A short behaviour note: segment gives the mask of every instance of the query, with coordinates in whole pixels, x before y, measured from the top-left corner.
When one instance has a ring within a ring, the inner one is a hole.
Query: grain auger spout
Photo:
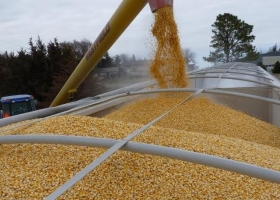
[[[148,0],[152,13],[153,12],[157,11],[156,10],[166,6],[172,6],[173,8],[173,0]]]
[[[173,0],[123,0],[109,21],[105,26],[91,47],[83,58],[60,91],[50,106],[51,107],[57,106],[65,103],[77,90],[79,86],[90,73],[105,54],[134,19],[146,5],[148,1],[149,2],[152,12],[154,12],[158,9],[165,6],[169,6],[173,4]]]

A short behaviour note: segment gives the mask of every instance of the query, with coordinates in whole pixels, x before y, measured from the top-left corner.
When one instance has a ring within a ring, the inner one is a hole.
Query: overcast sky
[[[49,0],[45,1],[33,0],[0,0],[0,52],[9,51],[17,52],[21,48],[28,49],[28,41],[30,37],[36,39],[39,35],[45,44],[57,37],[59,42],[67,41],[80,40],[84,38],[94,41],[117,8],[122,0]],[[253,33],[256,37],[254,44],[258,50],[266,51],[276,43],[280,43],[280,0],[178,0],[174,0],[174,6],[175,20],[178,26],[179,34],[182,48],[189,48],[197,54],[196,58],[197,64],[201,67],[211,66],[210,64],[203,61],[202,57],[209,55],[211,48],[209,47],[212,35],[211,26],[215,21],[217,14],[230,13],[249,24],[254,25]],[[138,58],[144,58],[148,56],[151,50],[149,46],[151,39],[149,32],[154,18],[148,5],[147,5],[126,30],[116,43],[112,47],[109,51],[110,56],[124,53],[130,55],[134,54]]]

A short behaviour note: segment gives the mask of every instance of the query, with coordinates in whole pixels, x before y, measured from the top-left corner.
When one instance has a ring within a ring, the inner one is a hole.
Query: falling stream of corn
[[[152,28],[152,33],[156,40],[156,50],[154,53],[150,68],[151,75],[157,80],[159,87],[165,88],[170,87],[187,87],[186,68],[186,63],[181,49],[177,26],[175,22],[173,14],[173,10],[171,6],[166,6],[156,11],[154,24]]]
[[[60,199],[186,199],[280,199],[280,185],[227,171],[214,168],[166,158],[127,152],[118,151],[59,198]],[[134,139],[133,141],[159,145],[198,152],[252,164],[280,171],[280,129],[270,124],[235,110],[214,103],[208,99],[201,97],[192,99],[171,113]],[[54,191],[99,156],[107,150],[105,149],[73,146],[32,144],[8,144],[0,146],[0,199],[42,199]],[[180,102],[187,94],[165,94],[159,96],[140,99],[101,118],[70,115],[50,118],[15,129],[9,129],[26,121],[0,128],[0,135],[33,134],[48,134],[95,137],[121,139],[165,112]],[[167,7],[157,11],[155,25],[152,31],[159,41],[155,59],[150,67],[154,76],[159,82],[160,87],[183,87],[188,85],[185,75],[185,66],[180,49],[177,32],[172,9]],[[177,53],[169,56],[169,50]]]

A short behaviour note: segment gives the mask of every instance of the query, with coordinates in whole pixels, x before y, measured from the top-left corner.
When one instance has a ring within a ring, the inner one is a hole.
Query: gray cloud
[[[93,42],[121,2],[123,0],[82,0],[78,1],[74,0],[50,0],[46,1],[26,0],[19,1],[0,1],[0,52],[6,51],[17,51],[21,47],[28,48],[28,40],[31,36],[36,39],[38,34],[45,43],[56,38],[60,41],[65,41],[78,40],[86,38]],[[253,1],[255,0],[211,0],[198,0],[194,1],[180,0],[174,0],[174,7],[175,19],[177,23],[181,42],[183,48],[191,48],[197,55],[198,64],[203,67],[209,64],[202,61],[202,56],[208,56],[210,49],[211,34],[211,24],[213,24],[217,15],[227,12],[235,15],[239,18],[250,24],[254,25],[254,29],[253,33],[256,37],[254,44],[258,49],[267,50],[270,46],[280,42],[279,36],[280,32],[279,24],[280,14],[279,10],[280,4],[280,0]],[[108,52],[113,55],[123,53],[134,54],[138,57],[147,57],[151,51],[150,43],[152,39],[149,33],[150,26],[153,21],[153,15],[147,5]]]

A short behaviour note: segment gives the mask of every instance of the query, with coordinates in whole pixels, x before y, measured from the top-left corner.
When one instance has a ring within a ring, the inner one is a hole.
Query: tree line
[[[71,74],[91,46],[92,42],[86,39],[80,41],[64,42],[59,42],[56,38],[45,45],[39,37],[34,42],[31,37],[29,40],[29,50],[22,49],[16,53],[12,52],[0,53],[0,77],[1,81],[0,88],[0,97],[2,96],[25,93],[34,95],[39,103],[38,108],[47,107],[56,96]],[[255,62],[262,52],[258,52],[252,44],[256,36],[252,35],[253,25],[250,25],[233,15],[228,13],[217,15],[216,21],[212,25],[212,32],[213,34],[210,47],[214,48],[214,51],[211,51],[208,57],[204,57],[204,61],[215,63],[240,62]],[[96,95],[106,91],[106,88],[98,78],[89,75],[79,87],[75,95],[73,100]],[[119,67],[120,70],[124,68],[120,66],[132,65],[132,62],[137,62],[135,56],[130,57],[125,54],[122,54],[111,57],[108,51],[95,67],[98,68]],[[196,63],[195,59],[196,55],[192,50],[185,48],[184,54],[188,61]],[[270,52],[280,52],[280,47],[276,44],[267,51]],[[276,63],[277,71],[280,71],[280,63]]]
[[[22,49],[16,53],[12,52],[0,53],[0,78],[1,82],[0,87],[0,97],[9,95],[20,94],[32,94],[38,101],[38,108],[43,108],[48,107],[60,90],[90,47],[92,42],[86,39],[80,41],[64,42],[59,42],[56,38],[45,45],[40,38],[39,36],[34,42],[32,38],[29,39],[29,48],[26,50]],[[91,75],[89,75],[80,86],[72,100],[93,96],[105,92],[106,88],[102,82],[97,78]],[[102,68],[118,66],[122,63],[136,58],[134,56],[130,57],[124,54],[118,55],[111,57],[108,52],[107,52],[97,65],[96,68]]]

